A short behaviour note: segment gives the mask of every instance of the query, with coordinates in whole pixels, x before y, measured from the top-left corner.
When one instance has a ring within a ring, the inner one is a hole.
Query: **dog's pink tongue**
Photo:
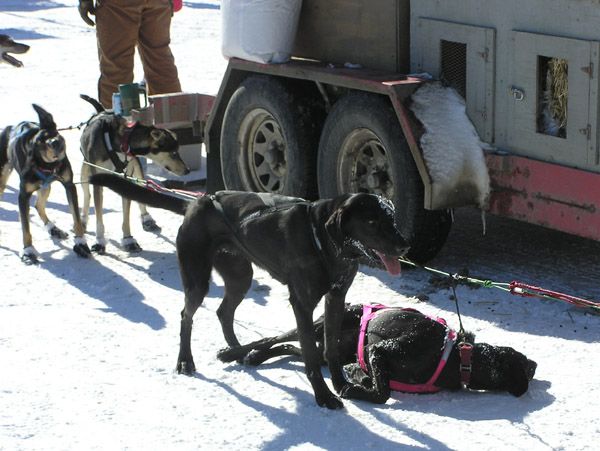
[[[401,273],[401,265],[397,258],[389,257],[379,252],[375,251],[382,262],[385,266],[387,271],[392,275],[397,275]]]

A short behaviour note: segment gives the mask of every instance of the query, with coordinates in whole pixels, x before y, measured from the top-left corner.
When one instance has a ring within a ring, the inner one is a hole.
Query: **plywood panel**
[[[304,0],[293,55],[337,64],[352,63],[375,69],[406,73],[409,67],[409,0]]]

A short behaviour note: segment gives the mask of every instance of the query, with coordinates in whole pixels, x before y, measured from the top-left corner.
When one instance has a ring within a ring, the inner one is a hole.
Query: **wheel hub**
[[[359,129],[348,135],[342,147],[340,155],[338,179],[340,183],[341,192],[368,192],[378,194],[391,199],[394,193],[390,167],[386,154],[386,150],[377,136],[370,129]]]
[[[258,192],[282,192],[287,174],[286,147],[284,136],[278,123],[270,113],[263,109],[256,109],[248,113],[240,128],[240,143],[242,147],[240,154],[240,172],[245,185]]]

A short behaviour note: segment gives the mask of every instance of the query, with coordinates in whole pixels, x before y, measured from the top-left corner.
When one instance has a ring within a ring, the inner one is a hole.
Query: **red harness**
[[[434,393],[440,390],[435,384],[445,365],[457,338],[456,332],[448,327],[446,321],[442,318],[427,317],[441,324],[446,328],[446,334],[439,364],[431,377],[426,383],[420,384],[411,384],[390,380],[390,390],[412,393]],[[363,313],[361,320],[357,354],[359,363],[364,372],[368,373],[364,357],[364,349],[366,332],[369,321],[378,314],[382,310],[397,308],[398,307],[389,307],[379,304],[363,305]],[[472,345],[465,343],[460,343],[459,347],[461,358],[461,382],[466,386],[470,382],[471,366],[471,355]],[[409,308],[398,308],[403,311],[419,312],[417,310]],[[463,352],[461,347],[465,349],[463,361]]]

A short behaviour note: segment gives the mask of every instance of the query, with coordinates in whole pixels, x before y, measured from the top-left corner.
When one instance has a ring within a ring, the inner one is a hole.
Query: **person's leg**
[[[138,45],[138,49],[143,66],[149,95],[176,92],[181,92],[181,86],[178,78],[178,74],[173,55],[169,47],[170,41],[171,8],[168,0],[146,0],[142,13]]]
[[[134,56],[141,20],[141,11],[146,0],[102,0],[96,10],[96,29],[98,48],[100,72],[101,73],[98,84],[99,100],[105,108],[112,108],[112,94],[118,91],[118,84],[132,83],[134,75]]]

